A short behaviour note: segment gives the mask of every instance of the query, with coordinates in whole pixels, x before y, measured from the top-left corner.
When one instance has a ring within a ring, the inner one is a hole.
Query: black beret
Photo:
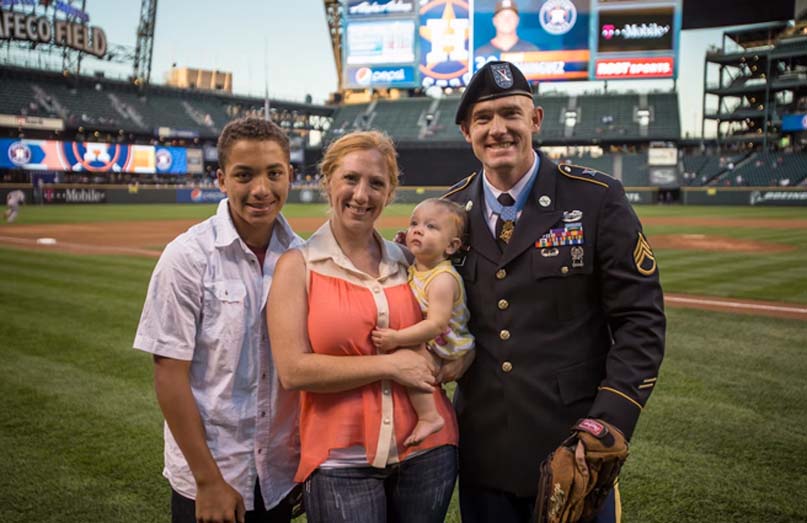
[[[533,97],[530,85],[520,70],[513,63],[501,61],[493,61],[486,64],[474,74],[465,90],[458,107],[455,119],[455,124],[460,125],[464,119],[466,113],[475,103],[507,96],[518,95]]]

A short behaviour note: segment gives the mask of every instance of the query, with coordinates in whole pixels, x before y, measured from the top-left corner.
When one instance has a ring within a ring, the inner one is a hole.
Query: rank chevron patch
[[[643,234],[639,231],[636,246],[634,250],[633,255],[636,267],[639,273],[645,276],[649,276],[655,273],[657,267],[655,257],[649,244]]]

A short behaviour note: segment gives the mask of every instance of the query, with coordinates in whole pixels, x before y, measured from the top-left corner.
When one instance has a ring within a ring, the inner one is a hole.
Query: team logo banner
[[[187,149],[178,147],[158,147],[142,145],[114,144],[94,142],[66,142],[51,140],[34,140],[0,139],[0,168],[18,168],[36,171],[58,171],[100,173],[112,173],[183,174],[188,172]]]
[[[420,12],[419,32],[421,85],[427,88],[432,86],[445,87],[459,87],[465,85],[470,79],[470,56],[469,45],[470,23],[468,2],[460,0],[434,0],[421,5]]]

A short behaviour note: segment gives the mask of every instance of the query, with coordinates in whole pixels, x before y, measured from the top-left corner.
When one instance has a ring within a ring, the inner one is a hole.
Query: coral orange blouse
[[[311,349],[316,353],[349,357],[378,354],[369,336],[376,325],[398,329],[412,325],[422,319],[420,309],[407,284],[407,262],[399,247],[375,234],[382,247],[382,258],[377,279],[358,270],[342,252],[331,231],[330,224],[326,223],[300,248],[307,265],[308,305],[309,309],[307,323]],[[443,429],[427,438],[418,446],[404,448],[402,442],[415,426],[417,418],[403,386],[388,380],[382,380],[348,391],[333,393],[302,392],[300,418],[301,459],[295,480],[302,482],[321,464],[327,460],[331,449],[344,449],[358,445],[365,447],[368,464],[379,468],[406,459],[410,454],[448,444],[457,445],[457,425],[453,410],[444,392],[439,388],[435,389],[434,396],[438,411],[447,422]]]

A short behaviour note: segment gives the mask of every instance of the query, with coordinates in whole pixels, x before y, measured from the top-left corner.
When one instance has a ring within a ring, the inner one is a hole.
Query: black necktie
[[[496,240],[502,248],[509,242],[512,236],[515,222],[510,220],[503,220],[499,213],[495,226]],[[503,193],[498,196],[497,200],[503,207],[509,207],[515,204],[515,200],[507,193]]]

